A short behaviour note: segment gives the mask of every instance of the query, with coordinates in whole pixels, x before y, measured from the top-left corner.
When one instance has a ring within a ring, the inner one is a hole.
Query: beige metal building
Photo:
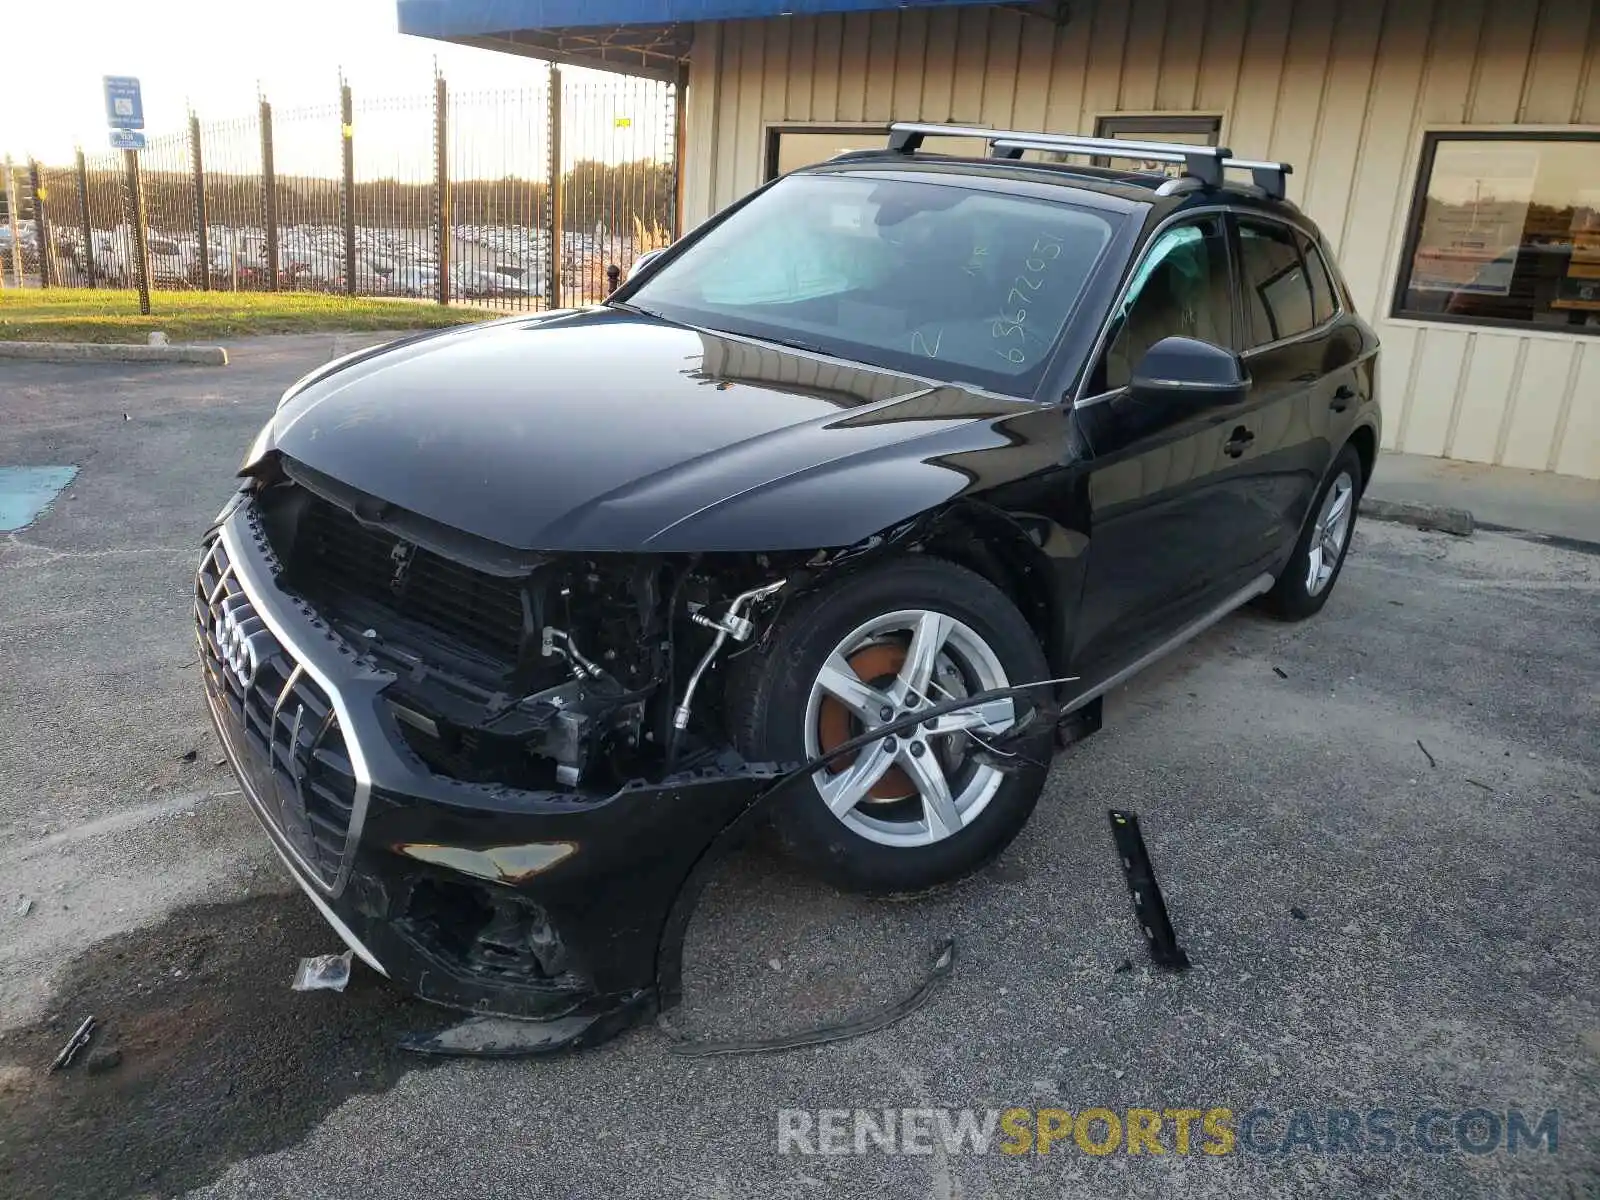
[[[1600,3],[1595,0],[1071,0],[1026,4],[954,4],[938,0],[793,0],[788,5],[752,0],[588,0],[563,19],[559,0],[526,0],[548,18],[523,29],[443,28],[415,31],[686,82],[681,162],[684,223],[694,225],[783,169],[882,140],[884,123],[896,119],[1158,139],[1218,141],[1243,156],[1295,163],[1289,194],[1320,223],[1335,247],[1362,309],[1383,337],[1384,440],[1389,449],[1600,478]],[[689,18],[787,10],[791,15],[712,20]],[[491,6],[503,26],[514,2]],[[477,11],[473,0],[432,0]]]

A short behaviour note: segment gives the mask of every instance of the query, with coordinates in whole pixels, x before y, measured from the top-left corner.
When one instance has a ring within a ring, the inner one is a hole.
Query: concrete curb
[[[227,351],[221,347],[169,345],[80,343],[23,342],[0,341],[0,358],[8,358],[50,362],[111,362],[185,363],[223,367],[228,361]]]
[[[1370,519],[1408,524],[1422,530],[1441,531],[1460,536],[1471,536],[1476,525],[1472,513],[1466,510],[1437,505],[1389,500],[1368,496],[1360,501],[1359,513]]]

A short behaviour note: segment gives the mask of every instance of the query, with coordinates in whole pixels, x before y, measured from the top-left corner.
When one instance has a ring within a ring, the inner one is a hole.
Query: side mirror
[[[1238,354],[1207,342],[1180,336],[1168,336],[1149,348],[1135,368],[1130,386],[1130,394],[1137,401],[1162,404],[1183,403],[1201,407],[1225,406],[1243,401],[1251,386],[1251,381]]]
[[[668,247],[659,247],[639,255],[630,266],[626,279],[631,281],[649,269],[649,264],[661,256]]]

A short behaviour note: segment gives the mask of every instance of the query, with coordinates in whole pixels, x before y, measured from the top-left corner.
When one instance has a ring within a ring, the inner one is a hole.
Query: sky
[[[91,151],[107,148],[101,80],[107,74],[139,76],[149,134],[183,130],[190,104],[205,118],[243,117],[254,112],[259,87],[279,110],[313,104],[337,104],[340,69],[360,95],[430,95],[435,61],[453,85],[484,89],[521,87],[543,77],[543,62],[398,34],[394,0],[0,0],[0,151],[22,162],[30,154],[44,162],[67,163],[78,144]]]

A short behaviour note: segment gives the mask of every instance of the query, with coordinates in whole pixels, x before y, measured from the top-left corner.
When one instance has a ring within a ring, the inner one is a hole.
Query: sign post
[[[149,289],[149,265],[138,151],[145,147],[144,120],[140,82],[135,76],[103,76],[105,106],[112,147],[123,150],[125,167],[126,218],[132,235],[130,247],[142,316],[151,312]]]
[[[4,183],[11,240],[10,245],[10,255],[15,287],[23,287],[23,273],[18,194],[14,177],[11,158],[8,154],[4,161],[5,178]]]

